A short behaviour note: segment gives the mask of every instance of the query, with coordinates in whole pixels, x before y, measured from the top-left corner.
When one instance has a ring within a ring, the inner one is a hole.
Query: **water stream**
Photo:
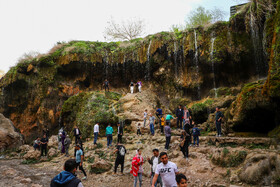
[[[174,44],[174,60],[175,74],[176,78],[178,75],[178,70],[177,55],[177,44],[175,39]]]
[[[148,81],[150,80],[150,74],[151,69],[150,65],[151,67],[150,60],[150,49],[152,42],[152,40],[150,40],[147,51],[147,56],[146,71],[145,80]]]
[[[195,47],[195,54],[194,59],[196,67],[196,78],[198,83],[197,84],[198,99],[202,98],[201,97],[201,92],[200,94],[201,90],[199,80],[199,71],[198,56],[198,51],[197,38],[197,34],[195,29],[194,31],[194,35],[195,43],[194,41]]]
[[[213,85],[215,94],[215,98],[217,98],[217,91],[216,84],[215,75],[214,60],[214,53],[213,55],[214,51],[214,46],[215,40],[216,38],[214,37],[212,38],[211,39],[211,44],[210,55],[212,68],[213,78]]]

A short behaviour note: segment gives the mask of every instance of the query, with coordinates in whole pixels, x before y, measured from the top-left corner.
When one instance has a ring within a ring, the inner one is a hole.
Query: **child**
[[[147,109],[145,109],[144,114],[144,128],[146,123],[148,112],[147,114]]]
[[[192,130],[193,138],[193,142],[194,140],[193,145],[194,146],[195,146],[195,142],[197,142],[197,148],[199,145],[199,139],[200,133],[200,129],[198,129],[196,124],[194,124],[194,126]]]
[[[165,120],[163,116],[165,114],[163,114],[161,118],[160,128],[161,130],[161,134],[163,134],[164,127],[165,123]]]
[[[139,123],[138,122],[137,131],[137,135],[142,135],[140,129],[141,124]]]
[[[34,147],[33,145],[34,149],[35,150],[40,150],[40,139],[38,136],[37,138],[34,142]]]
[[[187,179],[185,175],[183,174],[177,174],[176,176],[176,180],[178,187],[187,187]]]

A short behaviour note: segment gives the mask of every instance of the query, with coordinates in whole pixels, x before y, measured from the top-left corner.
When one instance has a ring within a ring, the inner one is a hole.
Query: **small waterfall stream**
[[[201,97],[201,92],[200,94],[201,90],[200,85],[198,79],[199,81],[199,71],[198,56],[198,51],[197,38],[197,34],[195,29],[194,31],[194,35],[195,43],[194,41],[195,47],[195,54],[194,59],[196,67],[196,78],[198,82],[197,93],[198,91],[198,99],[202,98]]]
[[[175,76],[178,77],[178,70],[177,55],[177,44],[175,39],[174,44],[174,64],[175,72]]]
[[[213,56],[214,54],[213,55],[214,51],[214,43],[216,38],[214,37],[212,38],[211,39],[211,44],[210,55],[212,68],[213,78],[213,85],[215,94],[215,98],[217,98],[217,91],[216,84],[215,75],[214,60]]]
[[[152,42],[152,40],[150,40],[147,51],[147,58],[146,69],[145,80],[148,81],[150,80],[150,74],[151,69],[150,65],[151,67],[150,60],[150,49]]]

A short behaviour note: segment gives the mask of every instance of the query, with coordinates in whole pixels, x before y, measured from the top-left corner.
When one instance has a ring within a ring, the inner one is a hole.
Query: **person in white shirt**
[[[159,150],[157,149],[153,149],[153,156],[151,158],[147,158],[148,161],[151,166],[151,183],[152,185],[153,177],[154,177],[157,165],[161,162],[159,156]],[[161,187],[162,187],[162,181],[160,175],[159,175],[157,180],[155,184],[155,187],[156,187],[158,183],[159,183]]]
[[[95,123],[94,130],[94,144],[97,144],[97,140],[99,132],[99,123],[97,123],[96,125]]]
[[[178,174],[179,174],[177,166],[175,163],[168,161],[168,157],[166,152],[161,152],[160,155],[160,159],[162,163],[158,164],[156,169],[152,184],[152,187],[154,187],[159,175],[161,176],[163,184],[163,187],[177,187],[176,176]]]

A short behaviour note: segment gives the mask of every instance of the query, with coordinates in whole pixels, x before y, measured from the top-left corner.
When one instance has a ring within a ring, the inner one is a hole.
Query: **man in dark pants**
[[[180,129],[178,128],[182,129],[182,124],[183,120],[184,110],[183,110],[181,105],[179,105],[179,106],[176,110],[177,125],[177,129]]]
[[[126,148],[122,145],[119,143],[118,143],[115,151],[113,152],[116,153],[117,153],[117,155],[115,163],[114,174],[116,174],[117,169],[120,164],[121,166],[121,173],[123,174],[124,165],[124,161],[126,152]]]
[[[118,131],[118,136],[117,143],[122,143],[123,129],[123,128],[120,124],[119,122],[117,125],[118,126],[118,130],[117,133]]]
[[[171,140],[171,129],[169,125],[167,125],[164,127],[165,137],[166,135],[166,140],[165,149],[168,150],[169,149],[169,145]]]
[[[75,144],[77,144],[79,139],[80,139],[81,133],[78,127],[75,125],[74,128],[73,133],[75,137]]]
[[[105,93],[106,92],[106,88],[109,93],[109,82],[106,78],[103,85],[105,89]]]
[[[222,119],[224,116],[221,111],[220,111],[218,107],[216,107],[215,122],[216,127],[217,131],[217,137],[221,137],[221,127]]]
[[[40,140],[41,150],[41,155],[42,157],[44,152],[46,157],[47,155],[47,149],[48,139],[47,139],[45,134],[44,134],[42,139]]]
[[[150,160],[149,156],[148,159],[147,159],[149,163],[151,166],[151,183],[152,185],[152,181],[155,174],[155,172],[157,165],[161,163],[160,159],[159,158],[159,150],[157,149],[153,149],[153,153],[154,157],[153,155]],[[159,176],[155,184],[155,187],[156,187],[159,182],[160,186],[163,186],[162,181],[160,176]]]
[[[82,164],[84,159],[84,155],[82,150],[80,146],[81,145],[76,145],[75,148],[77,150],[76,153],[76,163],[78,168],[79,166],[79,170],[81,170],[83,172],[84,176],[82,179],[86,179],[87,177],[87,175],[84,169],[83,170],[83,166]]]
[[[76,163],[75,159],[69,159],[65,162],[64,167],[64,171],[63,171],[53,178],[51,182],[50,187],[62,187],[60,186],[69,187],[78,187],[83,186],[80,179],[77,178],[75,173],[77,169],[76,167]]]

